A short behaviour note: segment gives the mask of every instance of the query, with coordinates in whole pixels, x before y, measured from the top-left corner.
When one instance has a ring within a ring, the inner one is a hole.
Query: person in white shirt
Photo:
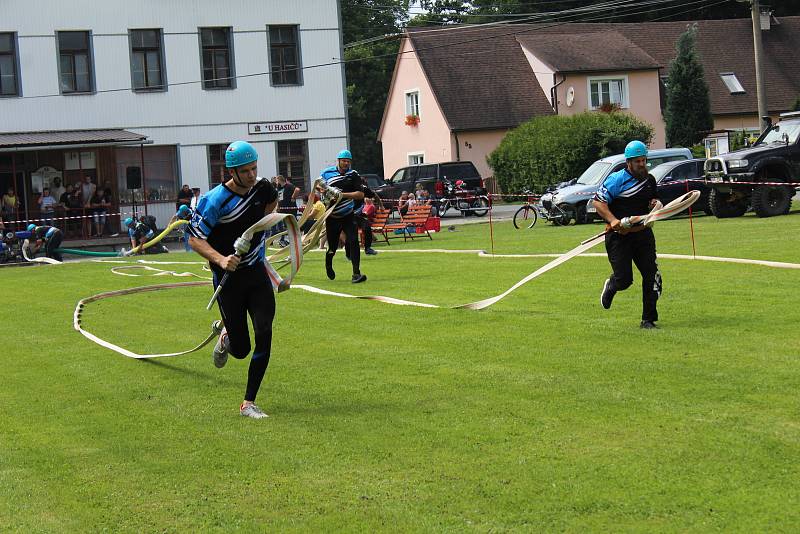
[[[53,225],[53,220],[55,213],[55,206],[57,203],[56,199],[51,196],[49,188],[44,188],[41,196],[38,200],[39,207],[41,211],[42,219],[44,221],[44,225],[51,226]]]

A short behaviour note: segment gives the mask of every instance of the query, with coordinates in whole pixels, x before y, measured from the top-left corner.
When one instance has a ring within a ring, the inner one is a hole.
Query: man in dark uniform
[[[342,193],[341,200],[332,213],[326,220],[326,231],[328,246],[325,261],[327,275],[330,280],[336,279],[332,264],[333,258],[338,247],[340,233],[344,231],[346,238],[346,249],[347,255],[352,263],[352,283],[360,283],[366,281],[367,277],[360,272],[360,250],[357,227],[354,217],[355,202],[363,201],[364,195],[362,183],[360,175],[351,168],[352,156],[350,150],[341,150],[337,156],[337,165],[324,169],[321,174],[321,178],[331,187],[339,189]]]
[[[601,295],[601,305],[606,309],[610,308],[615,294],[630,287],[633,281],[632,261],[642,275],[643,308],[640,327],[646,329],[657,328],[658,313],[656,305],[662,289],[662,282],[656,259],[655,237],[651,229],[643,226],[630,227],[622,221],[627,217],[638,215],[646,215],[655,204],[657,195],[655,179],[647,172],[647,147],[640,141],[632,141],[625,148],[626,168],[608,176],[594,197],[594,202],[598,215],[608,223],[611,231],[606,234],[605,243],[608,256],[613,272],[604,285]]]
[[[224,327],[217,320],[213,327],[220,335],[213,352],[213,362],[218,369],[226,364],[229,353],[238,359],[246,358],[251,349],[247,318],[249,313],[253,325],[255,345],[249,367],[244,399],[240,406],[240,415],[257,419],[268,417],[254,402],[267,368],[270,358],[275,302],[274,291],[265,266],[264,232],[258,232],[252,237],[250,250],[240,257],[235,254],[234,242],[250,227],[275,209],[277,202],[277,192],[269,181],[257,176],[257,152],[253,146],[243,141],[236,141],[227,148],[225,155],[226,167],[231,170],[231,179],[219,185],[201,197],[189,227],[191,248],[209,261],[213,275],[213,282],[215,289],[225,273],[229,273],[228,278],[217,299]]]
[[[61,246],[63,238],[62,231],[55,227],[45,225],[39,226],[30,223],[27,228],[32,234],[32,238],[36,240],[33,246],[33,253],[36,253],[44,244],[45,250],[45,255],[60,262],[64,260],[61,253],[55,250]]]

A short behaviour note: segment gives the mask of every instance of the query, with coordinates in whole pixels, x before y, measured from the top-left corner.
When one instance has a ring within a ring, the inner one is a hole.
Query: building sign
[[[283,133],[308,132],[308,126],[307,121],[286,121],[284,122],[270,122],[248,123],[248,134],[278,134]]]

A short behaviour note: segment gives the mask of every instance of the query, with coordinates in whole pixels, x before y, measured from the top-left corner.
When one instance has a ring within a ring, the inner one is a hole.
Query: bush
[[[630,114],[617,112],[607,113],[588,112],[570,116],[555,116],[537,117],[509,132],[497,148],[488,156],[487,161],[492,168],[501,190],[508,193],[517,192],[527,189],[542,191],[546,186],[577,177],[590,165],[599,158],[621,153],[629,141],[637,139],[649,144],[653,135],[653,127]]]

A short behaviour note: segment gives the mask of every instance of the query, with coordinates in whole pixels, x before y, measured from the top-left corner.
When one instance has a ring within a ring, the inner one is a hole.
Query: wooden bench
[[[388,233],[394,234],[394,230],[402,230],[401,234],[405,242],[409,237],[412,241],[417,237],[422,237],[426,236],[432,240],[432,237],[426,226],[431,214],[431,207],[427,205],[411,206],[403,217],[402,215],[400,223],[385,224],[383,228],[383,234],[388,244]]]
[[[375,215],[370,225],[372,233],[381,235],[386,243],[389,244],[386,227],[391,211],[387,209],[376,209]]]

